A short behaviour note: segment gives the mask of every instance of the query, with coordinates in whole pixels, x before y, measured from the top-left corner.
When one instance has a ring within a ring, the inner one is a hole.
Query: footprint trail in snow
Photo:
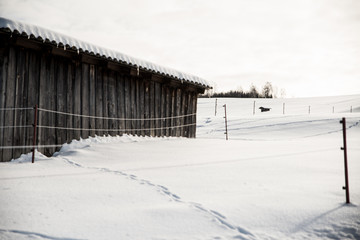
[[[246,240],[258,239],[255,235],[248,230],[242,227],[234,225],[228,222],[224,215],[216,211],[207,208],[203,206],[199,203],[192,202],[188,202],[183,200],[177,195],[171,192],[167,187],[160,185],[155,184],[148,180],[140,179],[136,176],[132,174],[128,174],[124,172],[117,170],[113,170],[106,168],[94,167],[90,167],[84,166],[80,164],[70,160],[65,157],[61,157],[64,161],[72,165],[77,167],[89,169],[98,170],[102,172],[110,173],[123,176],[129,179],[137,182],[142,185],[146,185],[155,188],[156,191],[173,201],[188,205],[190,207],[196,210],[204,213],[210,216],[213,221],[230,230],[235,231],[237,235],[233,236],[234,239],[242,239]]]

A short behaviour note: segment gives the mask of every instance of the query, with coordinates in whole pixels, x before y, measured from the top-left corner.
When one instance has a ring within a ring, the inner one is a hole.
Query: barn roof
[[[45,43],[49,43],[65,49],[71,49],[77,51],[78,53],[82,53],[98,57],[104,58],[108,60],[136,67],[143,70],[152,72],[176,79],[205,88],[211,88],[207,81],[199,77],[168,68],[157,65],[150,62],[138,59],[116,51],[111,50],[101,47],[61,34],[40,27],[6,19],[0,17],[0,30],[14,34],[19,34],[30,39],[34,39]]]

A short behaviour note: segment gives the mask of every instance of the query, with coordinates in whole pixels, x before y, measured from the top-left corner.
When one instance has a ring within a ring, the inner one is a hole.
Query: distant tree
[[[272,96],[273,98],[277,98],[278,96],[278,87],[277,86],[273,86],[273,91]]]
[[[223,92],[217,93],[214,88],[217,86],[215,84],[213,88],[200,95],[199,97],[204,98],[204,97],[217,98],[269,98],[276,97],[276,95],[274,91],[277,91],[275,87],[274,89],[272,85],[270,82],[266,82],[266,83],[263,88],[261,93],[259,93],[257,89],[254,85],[255,84],[251,84],[250,89],[249,91],[245,91],[241,88],[243,87],[238,87],[237,90],[231,90],[227,92]],[[285,94],[285,90],[281,89],[281,94]]]
[[[207,97],[210,98],[214,93],[212,88],[208,89],[206,89],[204,93],[205,94],[201,94],[200,97],[205,97],[203,98]]]
[[[281,98],[285,98],[286,97],[286,93],[285,89],[281,89],[280,93],[281,91],[280,96]]]
[[[270,82],[266,82],[264,86],[263,85],[262,94],[264,98],[272,98],[273,96],[273,87],[271,83]]]
[[[240,92],[244,92],[243,88],[240,86],[238,86],[236,90],[236,91]]]
[[[260,96],[260,95],[255,86],[253,84],[250,86],[249,97],[252,98],[259,98]]]

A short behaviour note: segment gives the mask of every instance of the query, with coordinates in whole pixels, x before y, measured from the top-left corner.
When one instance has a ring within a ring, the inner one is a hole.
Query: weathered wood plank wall
[[[85,61],[80,57],[72,58],[52,54],[50,50],[35,50],[12,45],[0,48],[0,108],[11,108],[32,107],[38,104],[39,108],[69,113],[117,118],[129,118],[136,119],[159,118],[159,120],[137,120],[121,121],[110,119],[104,119],[84,118],[39,111],[38,124],[38,137],[37,141],[39,145],[57,145],[77,139],[98,135],[115,135],[124,133],[153,136],[174,136],[195,137],[196,126],[182,127],[176,127],[182,125],[196,123],[196,115],[183,118],[160,119],[175,116],[196,113],[197,89],[172,82],[159,76],[155,77],[149,73],[141,74],[130,74],[122,69],[110,68],[105,64],[98,64]],[[0,146],[27,146],[32,145],[33,137],[33,127],[23,128],[3,127],[33,125],[34,109],[17,111],[0,111]],[[0,161],[8,161],[30,151],[29,147],[18,149],[0,149]],[[49,156],[59,149],[55,147],[38,149],[43,153]],[[72,128],[72,130],[65,130],[60,128]],[[115,132],[105,129],[117,129]],[[174,127],[162,129],[169,126]]]

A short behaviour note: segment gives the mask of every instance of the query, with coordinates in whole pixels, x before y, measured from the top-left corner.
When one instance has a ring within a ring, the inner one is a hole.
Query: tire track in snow
[[[146,185],[155,188],[157,192],[167,197],[171,200],[177,202],[188,205],[190,207],[211,216],[212,220],[225,228],[236,232],[236,235],[232,238],[237,239],[250,240],[259,239],[255,235],[248,230],[242,227],[234,225],[228,222],[224,215],[216,211],[203,207],[201,204],[193,202],[188,202],[183,200],[177,195],[171,192],[167,187],[160,185],[155,184],[148,180],[138,178],[137,176],[132,174],[128,174],[122,171],[118,170],[112,170],[107,168],[93,167],[88,167],[75,162],[65,157],[61,156],[62,159],[67,163],[77,167],[89,169],[96,170],[103,172],[110,173],[123,176],[129,179],[137,182],[142,185]]]

